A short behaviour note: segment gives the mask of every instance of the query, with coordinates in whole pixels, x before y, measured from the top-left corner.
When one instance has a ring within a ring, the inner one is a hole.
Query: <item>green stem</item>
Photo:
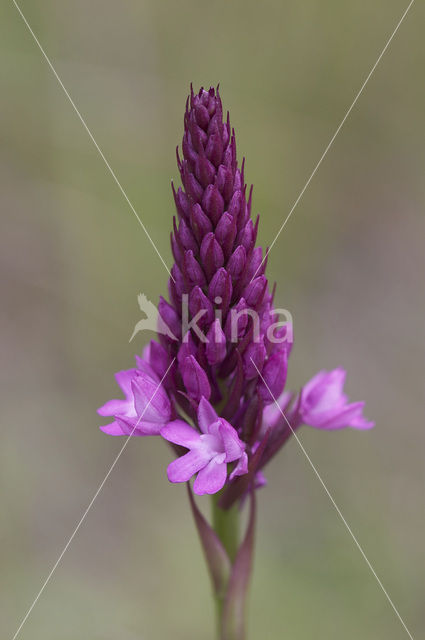
[[[231,508],[226,510],[222,509],[218,504],[220,493],[212,495],[212,524],[213,528],[220,539],[224,547],[227,552],[232,563],[234,562],[239,545],[239,509],[237,504]]]
[[[223,510],[218,504],[220,493],[212,495],[212,526],[223,545],[232,564],[234,562],[239,546],[239,510],[237,504],[228,510]],[[215,598],[216,602],[216,611],[218,640],[222,640],[222,618],[225,593],[217,593]]]

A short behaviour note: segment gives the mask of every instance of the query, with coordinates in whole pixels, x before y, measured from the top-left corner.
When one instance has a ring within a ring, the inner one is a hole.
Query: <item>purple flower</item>
[[[366,420],[363,415],[364,402],[357,402],[349,404],[347,396],[343,391],[346,373],[341,367],[329,372],[323,371],[316,374],[302,389],[300,395],[298,412],[303,422],[307,425],[321,429],[332,430],[348,427],[359,429],[369,429],[374,426],[374,422]]]
[[[97,410],[100,416],[113,416],[114,422],[100,427],[102,431],[110,435],[134,435],[138,436],[151,435],[158,435],[162,426],[171,419],[171,404],[168,396],[164,388],[160,383],[160,379],[145,361],[137,359],[141,368],[120,371],[115,375],[117,382],[124,394],[125,399],[111,400]]]
[[[135,435],[161,434],[166,440],[190,450],[170,464],[167,474],[172,482],[184,482],[197,473],[194,488],[197,493],[214,493],[225,487],[223,495],[228,506],[262,483],[261,470],[302,424],[329,430],[347,427],[366,429],[374,425],[363,417],[363,402],[349,404],[343,392],[345,373],[342,369],[317,374],[297,395],[285,390],[293,333],[282,322],[274,307],[273,298],[265,272],[262,247],[255,245],[259,220],[251,217],[252,191],[245,183],[244,162],[238,167],[235,135],[228,116],[224,119],[221,99],[217,90],[211,88],[190,94],[186,107],[181,155],[176,154],[182,185],[173,191],[177,214],[172,226],[171,247],[175,262],[168,285],[169,301],[160,297],[158,342],[153,341],[137,361],[137,368],[117,373],[117,379],[126,399],[110,401],[98,411],[113,418],[113,423],[100,428],[111,435],[129,434],[135,428]],[[169,372],[160,389],[156,388],[169,367]],[[229,475],[226,467],[233,462]]]
[[[247,456],[245,452],[245,445],[240,439],[235,429],[225,420],[219,417],[209,402],[203,396],[199,403],[197,415],[201,433],[182,420],[174,420],[161,429],[161,434],[166,440],[189,449],[189,452],[173,461],[168,467],[167,474],[171,483],[187,482],[193,475],[198,474],[194,483],[194,491],[199,495],[216,493],[224,486],[227,476],[227,463],[238,461],[230,476],[232,478],[247,472]]]

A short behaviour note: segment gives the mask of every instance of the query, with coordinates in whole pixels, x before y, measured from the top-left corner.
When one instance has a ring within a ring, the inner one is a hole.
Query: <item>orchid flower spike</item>
[[[177,216],[173,224],[171,243],[174,261],[169,282],[169,302],[162,296],[159,303],[158,341],[153,340],[142,356],[136,358],[137,368],[117,373],[116,377],[125,399],[109,401],[99,409],[100,415],[112,417],[112,422],[100,428],[109,435],[158,435],[172,444],[177,457],[168,467],[168,479],[174,483],[185,482],[194,477],[194,491],[200,495],[223,492],[223,503],[228,506],[243,498],[250,486],[255,489],[265,485],[263,468],[302,424],[325,430],[345,428],[370,429],[374,423],[363,417],[364,402],[349,403],[343,389],[346,375],[343,369],[317,373],[296,396],[285,388],[293,331],[281,326],[265,272],[264,251],[256,243],[258,221],[251,217],[252,189],[248,190],[244,178],[244,160],[239,167],[236,151],[236,139],[229,117],[225,118],[218,89],[211,88],[190,94],[186,107],[181,155],[176,154],[182,185],[173,191]]]

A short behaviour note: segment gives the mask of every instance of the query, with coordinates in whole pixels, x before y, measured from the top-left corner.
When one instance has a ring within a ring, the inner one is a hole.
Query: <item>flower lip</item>
[[[198,474],[194,484],[194,492],[200,495],[207,493],[216,493],[224,486],[227,476],[227,463],[239,461],[232,473],[232,477],[246,473],[248,469],[244,443],[240,440],[236,431],[229,422],[218,416],[213,408],[206,398],[202,395],[198,410],[198,421],[201,433],[182,420],[176,420],[169,423],[159,431],[164,439],[189,449],[188,453],[171,462],[168,468],[168,477],[171,482],[183,482],[189,480],[194,474]]]

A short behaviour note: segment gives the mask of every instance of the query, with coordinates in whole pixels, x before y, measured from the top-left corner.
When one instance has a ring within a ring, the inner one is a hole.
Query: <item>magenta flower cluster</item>
[[[368,429],[374,425],[363,417],[363,402],[349,403],[344,391],[345,373],[342,369],[318,373],[296,395],[285,390],[292,335],[280,320],[273,306],[273,294],[268,284],[262,247],[256,246],[258,218],[254,222],[251,216],[252,186],[248,194],[244,178],[244,163],[237,167],[235,133],[230,126],[229,117],[224,121],[218,88],[190,95],[186,107],[181,157],[176,154],[183,186],[173,190],[177,213],[171,238],[174,262],[169,283],[169,302],[161,297],[158,307],[162,325],[167,327],[145,350],[142,358],[136,357],[136,368],[119,372],[116,377],[125,399],[109,401],[99,409],[100,416],[112,416],[113,421],[100,429],[111,435],[159,435],[171,443],[177,456],[167,469],[170,482],[185,482],[196,476],[193,487],[196,494],[213,494],[223,489],[223,503],[228,505],[244,495],[249,488],[263,485],[265,481],[261,471],[296,429],[303,424],[326,430],[345,428]],[[190,322],[185,331],[184,314]]]

